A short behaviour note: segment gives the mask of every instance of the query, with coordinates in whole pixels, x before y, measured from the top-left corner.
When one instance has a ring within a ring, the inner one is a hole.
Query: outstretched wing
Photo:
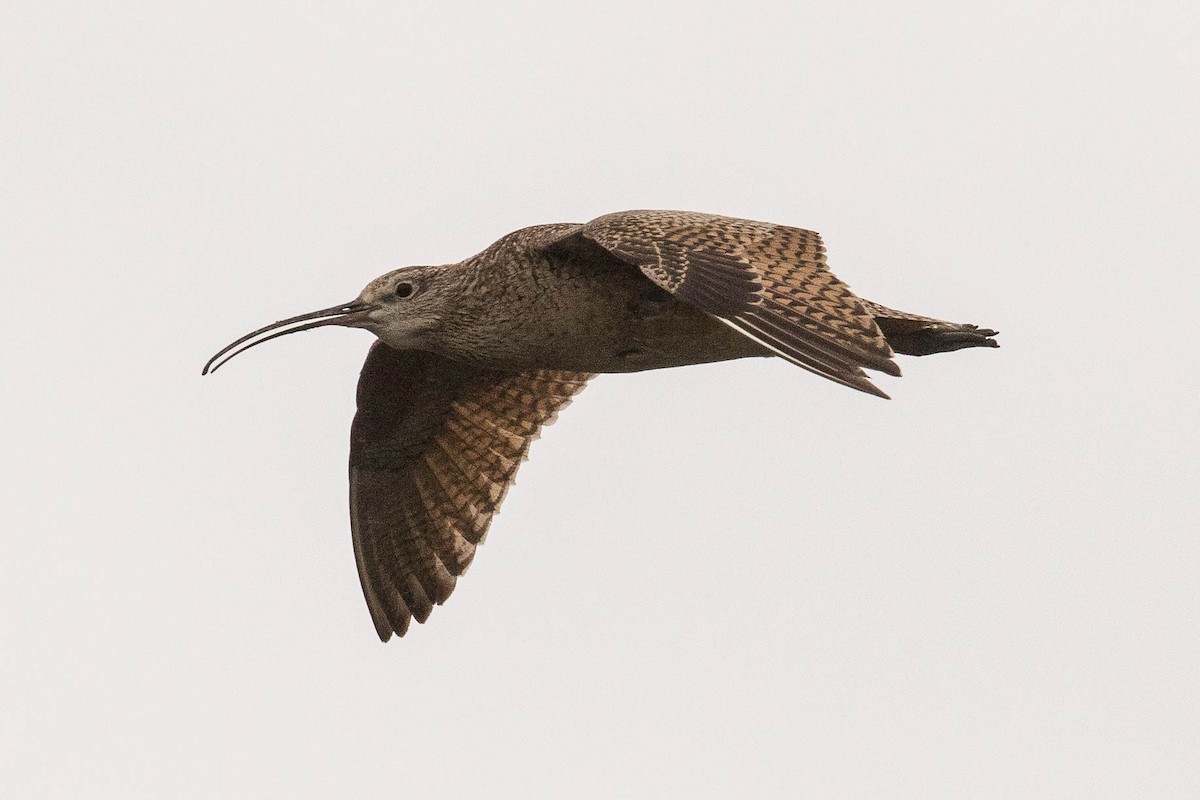
[[[579,234],[605,248],[613,255],[640,268],[655,283],[800,366],[835,381],[872,394],[887,397],[866,378],[863,366],[899,376],[889,345],[862,301],[828,269],[819,233],[785,226],[706,214],[675,211],[628,211],[602,216],[584,225]]]
[[[396,350],[377,341],[367,357],[358,383],[358,410],[352,427],[350,458],[350,509],[355,555],[364,595],[380,639],[405,633],[412,617],[424,623],[435,605],[444,602],[471,561],[534,438],[582,388],[592,375],[550,370],[510,373],[467,368],[430,353]]]

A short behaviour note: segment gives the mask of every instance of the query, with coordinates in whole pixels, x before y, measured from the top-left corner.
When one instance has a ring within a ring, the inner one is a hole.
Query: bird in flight
[[[422,623],[448,598],[471,561],[533,441],[596,373],[632,372],[758,356],[776,356],[837,383],[884,398],[863,368],[899,376],[893,354],[924,355],[973,347],[996,347],[995,331],[897,311],[856,297],[828,268],[820,235],[793,227],[694,212],[634,210],[609,214],[587,222],[540,225],[511,232],[477,255],[450,265],[404,267],[378,277],[350,302],[276,322],[240,338],[218,352],[204,367],[204,375],[250,347],[286,334],[329,325],[363,328],[377,336],[362,368],[351,435],[349,467],[351,532],[361,586],[377,633],[383,641],[407,631],[413,618]]]

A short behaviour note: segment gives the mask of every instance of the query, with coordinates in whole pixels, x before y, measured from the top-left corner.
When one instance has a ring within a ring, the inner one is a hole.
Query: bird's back
[[[457,266],[462,302],[456,304],[441,334],[442,355],[487,367],[505,369],[546,368],[590,372],[629,372],[770,354],[766,349],[729,329],[713,316],[679,300],[647,278],[642,271],[580,235],[582,224],[549,224],[517,230]]]

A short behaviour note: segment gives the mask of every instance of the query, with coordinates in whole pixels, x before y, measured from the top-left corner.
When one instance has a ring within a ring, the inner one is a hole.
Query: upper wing
[[[820,236],[813,231],[721,216],[677,211],[626,211],[600,217],[584,225],[579,233],[619,258],[639,267],[651,280],[684,301],[710,313],[794,363],[840,383],[886,398],[864,375],[862,366],[899,376],[892,351],[863,301],[828,270]]]
[[[511,373],[471,369],[426,352],[396,350],[377,341],[367,357],[358,383],[358,409],[351,432],[350,473],[351,526],[360,581],[375,627],[382,641],[406,633],[411,616],[424,623],[435,604],[443,603],[470,562],[533,440],[585,384],[592,375],[551,370]]]

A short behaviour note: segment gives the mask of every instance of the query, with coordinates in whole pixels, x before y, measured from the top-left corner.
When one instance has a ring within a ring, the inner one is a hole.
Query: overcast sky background
[[[606,3],[7,4],[0,33],[0,246],[7,311],[0,473],[0,791],[7,797],[1194,797],[1200,736],[1199,384],[1195,354],[1200,210],[1200,9],[1193,3],[610,4]],[[230,339],[273,320],[351,299],[370,278],[401,265],[458,261],[514,228],[641,207],[698,209],[821,230],[833,269],[862,295],[901,309],[999,328],[1003,347],[902,361],[904,379],[879,378],[891,402],[852,392],[773,358],[595,380],[535,446],[471,571],[427,624],[384,646],[375,637],[354,570],[346,508],[346,443],[367,333],[331,329],[273,342],[202,380],[202,362]]]

